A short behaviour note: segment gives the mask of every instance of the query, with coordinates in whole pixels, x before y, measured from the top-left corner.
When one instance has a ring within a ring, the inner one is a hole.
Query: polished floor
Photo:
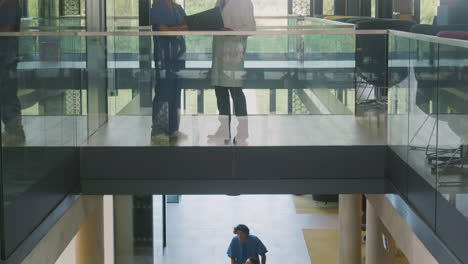
[[[230,263],[226,253],[229,243],[233,236],[232,230],[235,225],[242,223],[249,226],[252,233],[258,236],[264,243],[268,249],[267,257],[269,264],[282,264],[286,263],[303,264],[309,264],[311,261],[305,240],[303,230],[320,229],[337,229],[338,215],[335,210],[330,213],[325,210],[318,210],[306,212],[300,211],[294,203],[294,196],[288,195],[268,195],[214,196],[182,196],[179,203],[168,204],[167,211],[167,246],[165,250],[160,247],[155,247],[155,263],[169,264]],[[155,211],[155,227],[160,222],[159,213]]]
[[[249,115],[247,119],[249,135],[247,142],[249,146],[303,146],[330,145],[339,146],[362,145],[386,145],[386,119],[384,115],[374,115],[358,116],[351,115]],[[25,146],[69,147],[76,146],[151,146],[151,129],[152,123],[151,116],[120,115],[110,117],[109,121],[100,128],[91,136],[87,139],[87,119],[83,116],[23,116],[23,125],[26,137]],[[215,133],[219,125],[218,115],[182,115],[180,125],[181,137],[172,144],[176,146],[216,146],[218,142],[210,142],[207,137]],[[234,117],[231,123],[231,136],[237,135],[238,121]]]
[[[248,117],[248,126],[249,136],[247,140],[247,146],[321,146],[330,145],[339,146],[362,145],[385,145],[386,139],[384,121],[373,117],[357,117],[352,115],[252,115]],[[88,139],[86,146],[151,146],[151,116],[116,116],[111,118],[109,122],[98,130],[95,134]],[[219,126],[218,117],[213,115],[186,116],[181,117],[180,131],[183,135],[172,145],[177,146],[218,146],[220,141],[210,141],[208,136],[214,134]],[[237,121],[233,120],[231,127],[233,137],[237,134]]]

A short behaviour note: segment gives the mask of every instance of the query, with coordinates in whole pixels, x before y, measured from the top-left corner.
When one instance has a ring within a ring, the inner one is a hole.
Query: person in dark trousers
[[[151,136],[153,145],[168,145],[170,139],[176,139],[179,135],[179,115],[181,103],[181,81],[178,76],[178,72],[185,67],[185,58],[186,46],[185,39],[181,36],[154,36],[154,57],[156,72],[155,96],[153,101],[152,128]],[[151,12],[151,19],[154,31],[187,31],[188,28],[185,22],[185,12],[181,6],[177,4],[172,0],[155,0]]]
[[[266,257],[267,249],[259,238],[255,236],[250,234],[250,230],[246,225],[240,224],[234,228],[234,234],[236,235],[232,240],[227,251],[227,255],[231,260],[231,264],[237,264],[256,263],[254,261],[260,259],[259,256],[261,257],[261,264],[266,264]]]
[[[16,146],[25,144],[25,133],[22,125],[21,110],[21,105],[17,94],[18,90],[17,70],[18,58],[18,37],[0,37],[0,109],[1,119],[4,124],[4,133],[2,133],[2,144]],[[0,0],[0,32],[20,32],[21,10],[18,0]]]
[[[243,81],[245,73],[244,64],[247,45],[247,36],[215,36],[213,39],[213,53],[211,75],[211,82],[215,89],[220,125],[215,134],[209,136],[211,141],[220,144],[228,142],[231,138],[230,132],[231,116],[230,94],[232,98],[234,106],[234,113],[238,121],[237,133],[233,142],[242,144],[248,139],[248,126],[246,98],[243,91]],[[225,30],[244,31],[256,31],[256,22],[254,16],[254,8],[251,0],[218,0],[216,6],[220,8],[225,28]]]

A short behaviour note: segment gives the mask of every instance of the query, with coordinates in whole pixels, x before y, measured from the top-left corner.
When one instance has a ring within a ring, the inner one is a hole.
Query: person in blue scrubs
[[[185,39],[181,36],[154,36],[154,57],[156,72],[155,97],[153,101],[152,126],[151,136],[153,145],[165,145],[169,144],[171,139],[176,139],[180,135],[179,130],[179,118],[181,95],[181,82],[178,76],[179,71],[185,67],[185,56],[186,46]],[[185,12],[182,7],[171,0],[155,0],[151,12],[151,21],[154,31],[187,31],[188,28],[185,22]]]
[[[243,264],[248,263],[249,259],[260,259],[259,256],[261,257],[261,264],[266,264],[266,257],[267,249],[259,238],[255,236],[250,234],[250,230],[246,225],[240,224],[234,228],[234,234],[236,235],[232,240],[227,251],[227,255],[231,260],[231,264]]]
[[[25,141],[25,135],[22,124],[21,117],[21,105],[17,94],[18,90],[17,70],[18,58],[18,37],[0,37],[0,102],[1,108],[0,110],[2,122],[4,123],[4,132],[2,135],[2,145],[22,145]],[[0,32],[20,32],[21,9],[17,0],[0,0]]]
[[[253,258],[249,258],[249,260],[248,258],[245,264],[259,264],[259,263],[258,259]]]

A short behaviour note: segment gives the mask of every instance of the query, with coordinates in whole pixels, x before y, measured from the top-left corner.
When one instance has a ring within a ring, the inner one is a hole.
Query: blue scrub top
[[[151,10],[151,24],[154,25],[176,26],[180,26],[184,24],[186,15],[184,9],[179,5],[175,3],[173,5],[173,10],[166,4],[164,0],[160,0],[155,4],[154,4]],[[157,31],[157,28],[153,29]]]
[[[157,64],[157,73],[163,70],[166,70],[170,72],[177,72],[185,67],[185,61],[184,57],[186,50],[186,44],[183,37],[153,36],[154,44],[154,59]],[[151,7],[151,22],[153,26],[153,30],[157,31],[158,29],[156,25],[175,26],[182,26],[185,22],[185,11],[181,6],[175,3],[173,5],[173,10],[168,6],[164,0],[160,0]]]
[[[266,248],[262,242],[259,238],[253,235],[249,235],[246,243],[244,244],[241,243],[237,236],[233,238],[231,242],[227,251],[227,255],[231,258],[235,258],[236,264],[244,264],[248,258],[254,258],[259,259],[259,256],[264,256],[268,252]]]

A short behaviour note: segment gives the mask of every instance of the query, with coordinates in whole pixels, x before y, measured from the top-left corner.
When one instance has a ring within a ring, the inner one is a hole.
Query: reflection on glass
[[[184,36],[185,45],[175,37],[131,36],[108,36],[114,46],[107,58],[109,67],[115,74],[115,83],[109,83],[109,104],[110,122],[90,137],[89,145],[149,146],[152,134],[149,126],[165,123],[153,121],[153,114],[167,119],[167,125],[161,125],[168,131],[158,132],[164,140],[158,145],[183,146],[209,146],[233,143],[261,146],[282,145],[342,145],[385,144],[383,118],[365,121],[355,115],[355,58],[356,36],[352,34],[322,34],[319,29],[298,34],[285,30],[280,34],[248,33],[248,36],[230,35],[230,31],[221,31],[214,36],[192,32]],[[169,126],[170,115],[168,102],[166,114],[158,110],[164,108],[162,91],[170,91],[176,110],[180,108],[180,126]],[[173,51],[180,51],[171,58],[164,55],[163,39],[167,42],[166,46]],[[182,21],[165,26],[170,28],[185,27]],[[156,87],[157,93],[153,98],[153,92],[147,87]],[[148,39],[154,47],[146,50]],[[170,133],[176,132],[177,137],[171,140]],[[385,45],[378,49],[385,52]],[[164,90],[163,85],[173,88]]]
[[[388,138],[387,143],[392,150],[405,162],[407,162],[408,147],[408,105],[409,83],[408,75],[409,69],[409,63],[408,56],[410,41],[405,38],[390,36],[389,43],[389,82],[388,107]],[[406,174],[404,178],[406,183]]]
[[[438,126],[439,130],[438,139],[438,155],[436,164],[438,171],[438,182],[439,192],[468,219],[468,172],[467,161],[468,129],[468,88],[467,84],[468,76],[468,50],[465,48],[444,45],[440,45],[439,52],[439,87],[438,92],[439,102],[438,106],[439,114]]]
[[[173,85],[169,92],[180,92],[175,101],[180,102],[180,130],[185,134],[169,144],[179,146],[202,146],[225,145],[225,140],[233,142],[239,132],[241,139],[248,139],[249,145],[271,145],[360,144],[368,143],[379,144],[385,142],[380,133],[382,126],[377,130],[365,130],[373,135],[359,133],[362,123],[358,123],[354,114],[355,96],[354,87],[355,35],[325,35],[316,30],[314,34],[294,35],[273,35],[229,36],[229,31],[222,31],[227,36],[191,35],[185,36],[186,51],[175,54],[172,60],[164,62],[161,54],[164,50],[158,42],[166,41],[171,50],[183,50],[183,44],[174,37],[128,36],[111,37],[115,44],[115,53],[109,57],[111,69],[115,70],[115,87],[109,95],[109,106],[112,117],[107,127],[118,126],[108,131],[116,135],[111,141],[106,141],[106,128],[91,137],[92,144],[148,145],[151,132],[149,128],[145,134],[142,130],[152,125],[152,94],[143,89],[142,82],[148,80],[159,90],[156,95],[155,114],[160,113],[158,109],[162,105],[160,88],[164,84]],[[150,37],[156,48],[151,49],[156,55],[156,61],[143,69],[142,62],[147,55],[154,59],[154,54],[141,53],[133,48],[121,50],[127,43],[146,42]],[[315,125],[328,126],[327,140],[323,140],[323,134]],[[124,133],[120,127],[132,128],[133,133]],[[177,131],[167,126],[167,134]],[[339,133],[340,129],[349,129],[350,133]],[[145,75],[147,67],[154,76]],[[169,120],[169,114],[162,114]],[[264,135],[273,131],[268,137]]]
[[[48,31],[52,32],[59,31],[75,31],[81,29],[85,26],[85,19],[81,16],[85,16],[85,0],[30,0],[26,1],[20,1],[23,9],[23,16],[22,31],[31,31],[29,30],[38,31]]]
[[[0,91],[1,117],[4,127],[2,130],[2,144],[8,146],[16,146],[25,144],[25,133],[22,124],[21,111],[21,107],[18,95],[18,81],[17,76],[18,54],[18,38],[14,37],[4,37],[0,39]],[[20,30],[21,9],[17,0],[9,0],[7,1],[0,1],[0,32],[16,32]]]
[[[387,62],[388,60],[386,50],[387,40],[387,36],[383,35],[358,35],[356,38],[356,68],[357,80],[356,97],[357,103],[363,110],[372,109],[378,109],[384,107],[387,95]]]
[[[83,111],[84,97],[81,92],[87,89],[81,82],[83,68],[80,59],[80,38],[72,36],[62,37],[63,43],[54,50],[48,50],[46,54],[39,48],[41,41],[45,42],[49,41],[50,37],[23,36],[21,37],[0,37],[0,88],[2,127],[2,173],[6,198],[6,204],[12,202],[38,183],[45,179],[59,175],[64,178],[60,166],[74,159],[75,149],[69,148],[77,146],[77,142],[83,142],[86,132],[86,117],[78,117]],[[72,178],[74,173],[66,173]],[[37,189],[31,192],[38,193]],[[73,180],[67,183],[73,184]],[[65,183],[62,187],[67,188]]]
[[[22,34],[14,37],[0,36],[0,100],[2,124],[2,140],[1,166],[3,205],[8,212],[3,215],[4,255],[9,256],[19,245],[72,190],[76,190],[79,178],[79,162],[76,148],[81,127],[86,127],[86,118],[76,118],[82,113],[83,99],[81,92],[87,89],[82,80],[86,63],[82,60],[85,49],[81,46],[83,38],[72,36],[34,36]],[[0,32],[20,32],[20,16],[22,12],[17,0],[1,0],[0,5]],[[29,208],[40,208],[29,215],[28,219],[19,225],[14,221],[24,216],[25,204]]]
[[[410,110],[409,115],[409,165],[417,174],[425,179],[431,186],[435,187],[435,171],[428,167],[426,161],[436,161],[438,154],[436,150],[437,128],[437,93],[438,63],[437,59],[438,53],[437,45],[423,41],[411,40],[410,44],[412,48],[410,52],[411,56],[410,65],[414,74],[410,84],[411,85],[409,97]]]

